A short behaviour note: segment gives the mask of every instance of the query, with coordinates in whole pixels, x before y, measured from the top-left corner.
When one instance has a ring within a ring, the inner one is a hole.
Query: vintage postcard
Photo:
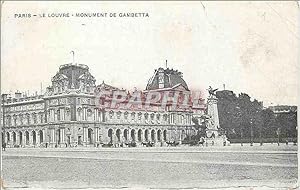
[[[298,189],[298,133],[297,114],[299,99],[299,1],[225,1],[127,1],[123,2],[97,1],[1,1],[1,173],[1,189],[196,189],[251,190],[257,189],[276,190]]]

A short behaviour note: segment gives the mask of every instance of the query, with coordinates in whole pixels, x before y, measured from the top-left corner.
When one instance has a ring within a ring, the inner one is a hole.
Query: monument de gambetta
[[[2,94],[2,111],[3,116],[2,138],[8,147],[93,147],[112,146],[116,147],[139,146],[156,146],[179,145],[192,140],[197,141],[204,138],[207,145],[222,146],[229,143],[224,135],[219,133],[220,130],[216,97],[212,88],[208,89],[210,95],[206,101],[200,97],[195,99],[185,99],[182,94],[192,94],[180,71],[167,68],[159,68],[155,70],[154,74],[149,80],[144,91],[135,90],[131,92],[109,85],[104,82],[97,84],[87,65],[71,63],[60,66],[58,71],[51,79],[52,85],[47,88],[45,94],[30,96],[17,92],[13,95],[9,94]],[[174,97],[185,106],[177,106],[170,101]],[[152,98],[156,94],[158,98]]]

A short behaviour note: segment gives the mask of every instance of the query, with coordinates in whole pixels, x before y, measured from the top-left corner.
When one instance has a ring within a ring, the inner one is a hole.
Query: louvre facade
[[[167,103],[165,107],[161,107],[161,103],[151,104],[146,107],[142,105],[138,106],[133,105],[129,107],[123,106],[133,95],[135,91],[131,92],[111,86],[103,82],[97,85],[95,79],[89,70],[88,66],[81,64],[68,64],[60,66],[59,70],[51,79],[52,85],[47,88],[45,94],[30,96],[17,92],[13,95],[2,94],[3,102],[3,109],[4,121],[2,129],[2,139],[6,141],[7,147],[57,147],[80,146],[88,146],[99,147],[107,145],[116,146],[127,146],[133,142],[138,146],[144,143],[152,143],[153,146],[166,146],[166,142],[176,142],[180,143],[188,137],[197,134],[197,130],[194,120],[202,117],[205,113],[206,108],[203,99],[196,99],[203,104],[193,104],[190,100],[184,109],[173,108]],[[154,71],[153,77],[148,82],[144,91],[138,91],[143,102],[144,97],[151,92],[169,92],[171,95],[177,92],[190,94],[190,91],[180,72],[169,68],[160,68]],[[114,103],[114,107],[111,106],[114,91],[126,94],[126,99],[122,102]]]

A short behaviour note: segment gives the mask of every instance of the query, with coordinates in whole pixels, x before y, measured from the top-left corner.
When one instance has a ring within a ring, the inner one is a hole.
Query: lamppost
[[[276,131],[277,136],[278,138],[278,142],[277,140],[278,147],[280,144],[280,127],[278,127]]]
[[[253,146],[253,122],[251,117],[250,122],[250,131],[251,129],[250,134],[250,146]]]
[[[240,141],[241,139],[240,143],[241,141],[241,146],[243,146],[243,128],[241,124],[241,110],[239,106],[237,106],[235,107],[237,111],[236,114],[237,123],[240,129]]]

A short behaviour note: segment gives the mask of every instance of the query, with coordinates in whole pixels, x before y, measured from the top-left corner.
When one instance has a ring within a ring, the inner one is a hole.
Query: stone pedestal
[[[219,134],[218,133],[219,127],[220,129],[219,123],[218,110],[217,105],[218,99],[215,97],[212,96],[208,98],[207,104],[208,106],[207,111],[207,115],[211,116],[210,117],[208,122],[207,131],[207,136],[210,137],[218,137]]]

